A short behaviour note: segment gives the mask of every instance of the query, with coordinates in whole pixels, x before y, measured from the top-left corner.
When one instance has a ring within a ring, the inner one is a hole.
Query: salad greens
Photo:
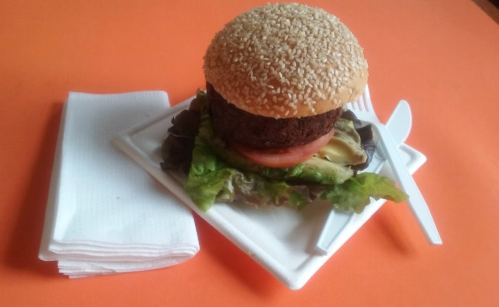
[[[407,200],[407,195],[396,187],[391,179],[372,173],[355,174],[351,163],[365,164],[369,157],[362,154],[361,137],[355,131],[353,122],[345,119],[339,121],[332,142],[339,147],[335,149],[331,144],[319,152],[317,156],[309,159],[296,166],[287,168],[271,168],[258,165],[247,159],[215,136],[206,105],[205,92],[199,91],[189,110],[185,110],[172,120],[174,126],[169,130],[170,134],[163,144],[162,151],[163,159],[162,168],[167,169],[177,168],[186,170],[189,165],[188,178],[184,188],[193,201],[201,210],[206,211],[216,202],[231,202],[235,201],[256,206],[269,205],[287,205],[300,209],[317,199],[328,201],[335,210],[361,213],[370,201],[370,197],[377,199],[383,198],[397,202]]]

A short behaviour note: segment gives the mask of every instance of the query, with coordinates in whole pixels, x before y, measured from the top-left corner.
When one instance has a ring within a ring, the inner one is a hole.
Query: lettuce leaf
[[[228,202],[238,201],[256,206],[267,205],[279,205],[288,204],[298,208],[313,201],[308,197],[308,193],[301,192],[302,188],[299,186],[292,187],[283,181],[267,179],[254,173],[244,173],[231,167],[227,164],[220,160],[212,150],[203,137],[197,136],[196,141],[195,148],[193,152],[193,158],[187,182],[184,187],[186,192],[201,210],[206,211],[210,208],[215,201]]]
[[[396,202],[406,201],[408,199],[408,195],[396,187],[391,179],[374,173],[361,173],[356,176],[351,178],[344,183],[339,185],[335,185],[327,189],[320,191],[319,196],[321,199],[328,200],[336,211],[353,211],[360,214],[370,202],[371,197],[377,200],[382,198]]]
[[[206,211],[216,202],[238,202],[256,206],[271,205],[279,206],[286,205],[300,209],[319,198],[328,201],[335,211],[361,213],[370,202],[370,198],[378,199],[382,198],[396,202],[406,201],[408,197],[404,192],[398,189],[390,179],[373,173],[362,173],[352,177],[353,173],[349,168],[344,166],[328,167],[301,164],[291,168],[276,169],[259,166],[232,151],[215,138],[210,119],[206,111],[206,97],[204,92],[199,92],[192,104],[188,114],[179,115],[174,121],[175,130],[169,131],[171,140],[167,139],[163,148],[164,170],[185,166],[189,167],[189,174],[184,189],[194,202],[201,210]],[[330,175],[325,175],[325,169],[333,168]],[[191,161],[190,148],[193,148]],[[180,153],[173,157],[172,152]],[[199,116],[199,123],[195,118]],[[188,154],[181,154],[187,150]],[[200,133],[195,133],[198,128]]]
[[[209,142],[202,133],[196,137],[189,176],[184,188],[195,204],[203,211],[207,211],[215,201],[226,202],[236,201],[257,206],[268,205],[288,205],[300,209],[314,201],[317,197],[329,201],[335,210],[347,212],[353,211],[360,214],[370,202],[370,197],[377,199],[382,198],[398,202],[406,200],[408,195],[398,189],[390,179],[373,173],[363,173],[349,179],[342,184],[330,185],[293,185],[281,180],[269,179],[254,173],[241,171],[232,167],[220,159],[212,149]]]

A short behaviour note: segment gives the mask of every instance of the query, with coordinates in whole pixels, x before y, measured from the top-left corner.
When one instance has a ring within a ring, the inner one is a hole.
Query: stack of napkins
[[[180,263],[194,256],[200,249],[192,212],[177,200],[172,194],[125,154],[111,145],[110,140],[116,134],[169,108],[168,97],[165,92],[154,91],[123,94],[97,95],[78,93],[71,93],[64,107],[51,183],[39,258],[46,261],[57,260],[61,273],[74,277],[79,277],[162,268]]]

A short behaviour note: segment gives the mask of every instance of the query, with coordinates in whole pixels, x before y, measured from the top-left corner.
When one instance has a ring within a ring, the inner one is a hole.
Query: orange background
[[[196,217],[202,251],[182,265],[154,271],[72,280],[59,275],[55,262],[42,262],[37,258],[62,106],[69,92],[111,93],[144,90],[166,90],[173,104],[191,96],[198,87],[203,87],[202,56],[214,33],[237,14],[267,1],[189,0],[159,1],[27,1],[5,0],[0,2],[0,226],[0,306],[132,306],[143,305],[180,306],[286,306],[499,306],[499,161],[498,123],[499,103],[499,26],[470,1],[398,0],[368,1],[306,1],[311,5],[319,6],[340,17],[358,37],[370,65],[370,91],[377,113],[385,122],[400,98],[409,100],[413,113],[413,129],[407,143],[426,155],[429,161],[415,174],[415,178],[430,207],[444,242],[443,246],[429,246],[406,205],[387,204],[327,262],[300,291],[289,290],[200,218]]]

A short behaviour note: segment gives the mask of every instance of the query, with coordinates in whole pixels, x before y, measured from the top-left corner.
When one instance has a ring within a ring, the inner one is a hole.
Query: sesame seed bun
[[[256,115],[277,118],[288,118],[312,116],[343,107],[346,103],[357,100],[364,90],[368,76],[367,70],[368,66],[358,41],[343,23],[336,17],[321,9],[299,4],[271,4],[255,8],[238,16],[217,33],[208,48],[204,60],[204,69],[206,80],[229,102],[241,109]]]

